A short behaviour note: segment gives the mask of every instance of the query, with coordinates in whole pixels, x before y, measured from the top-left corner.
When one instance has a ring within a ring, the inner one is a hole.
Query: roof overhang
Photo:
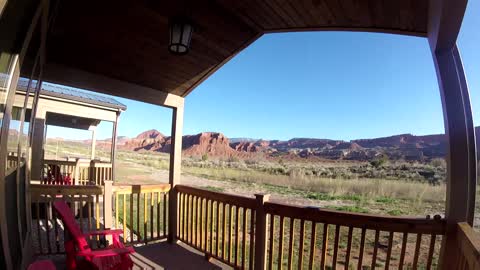
[[[112,81],[120,81],[149,91],[139,91],[132,95],[127,91],[108,90],[109,94],[160,104],[154,92],[158,92],[160,99],[169,95],[185,97],[197,86],[238,53],[264,34],[289,31],[365,31],[420,36],[427,37],[429,18],[429,0],[378,0],[368,1],[304,0],[294,1],[250,0],[240,1],[226,0],[204,1],[105,1],[86,0],[82,1],[60,1],[56,10],[52,10],[55,19],[49,32],[46,70],[44,80],[72,86],[78,86],[76,75],[65,78],[52,69],[61,72],[58,67],[94,75]],[[169,36],[168,19],[187,12],[195,27],[190,53],[180,56],[170,54],[167,48]],[[97,90],[103,86],[95,87],[95,82],[87,82],[91,87]],[[82,84],[82,77],[77,80]]]

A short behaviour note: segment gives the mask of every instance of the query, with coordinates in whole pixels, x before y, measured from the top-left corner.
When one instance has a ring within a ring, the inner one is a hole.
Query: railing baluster
[[[165,192],[163,195],[163,236],[167,237],[167,229],[168,225],[167,218],[169,215],[168,211],[169,211],[167,206],[168,202],[168,192]]]
[[[183,235],[183,193],[177,193],[178,205],[177,227],[177,234],[179,239],[183,241],[184,240]]]
[[[357,269],[362,269],[362,265],[364,252],[365,242],[366,228],[362,228],[361,235],[360,248],[359,252],[358,265]]]
[[[414,269],[416,269],[418,265],[418,261],[419,257],[421,242],[422,238],[422,234],[418,233],[417,236],[416,240],[416,244],[414,256],[413,265]]]
[[[41,236],[41,226],[40,209],[40,200],[38,200],[35,205],[36,205],[36,209],[37,225],[37,234],[39,245],[39,253],[42,254],[43,254],[43,250]]]
[[[299,241],[300,239],[299,248],[299,259],[298,268],[299,270],[303,269],[303,261],[304,243],[304,237],[305,223],[304,219],[301,219],[300,226],[300,230]]]
[[[429,251],[428,255],[427,264],[427,270],[430,270],[431,268],[433,257],[434,252],[435,248],[436,235],[434,234],[431,235]]]
[[[124,243],[128,242],[127,241],[127,223],[126,214],[127,210],[126,209],[127,203],[126,194],[123,194],[123,233]]]
[[[232,263],[232,230],[233,210],[233,206],[231,203],[229,206],[229,216],[228,225],[229,223],[228,230],[228,257],[227,261],[230,263]]]
[[[215,201],[211,200],[210,201],[210,208],[209,206],[210,212],[210,218],[209,222],[210,226],[210,254],[214,254],[213,246],[214,236],[214,229],[213,231],[214,225],[214,205]]]
[[[272,214],[270,214],[270,227],[269,234],[270,232],[269,241],[269,250],[268,254],[269,262],[268,269],[270,270],[273,268],[274,254],[274,240],[275,232],[274,234],[275,226],[275,216]]]
[[[243,232],[242,243],[243,241],[242,248],[242,268],[245,269],[246,261],[246,247],[247,229],[247,208],[243,208],[243,225],[242,223]]]
[[[345,268],[346,270],[349,269],[350,263],[350,258],[352,243],[353,231],[353,227],[349,227],[347,243],[347,248],[345,258]]]
[[[292,270],[293,262],[293,257],[294,239],[294,235],[295,219],[291,218],[290,219],[289,237],[289,241],[288,258],[288,270]]]
[[[188,196],[187,209],[187,221],[188,219],[187,226],[187,231],[188,229],[187,236],[188,234],[187,242],[191,244],[192,244],[193,237],[192,235],[193,229],[192,231],[193,223],[193,204],[194,196]]]
[[[222,259],[226,259],[226,222],[226,203],[223,203],[222,220]]]
[[[188,204],[188,200],[189,196],[188,194],[184,194],[184,210],[183,217],[184,235],[184,240],[187,244],[188,240]]]
[[[142,193],[138,192],[136,198],[137,196],[136,206],[137,212],[136,210],[137,218],[136,216],[137,226],[137,242],[140,242],[142,239],[142,237],[140,229],[140,208],[141,198],[141,194]]]
[[[239,208],[237,205],[235,211],[236,211],[235,218],[235,256],[234,263],[237,267],[238,266],[239,248]]]
[[[82,199],[83,195],[80,194],[79,197],[79,218],[80,228],[83,233],[84,231],[83,212],[83,208]]]
[[[335,227],[335,231],[334,246],[334,252],[332,262],[332,269],[336,269],[338,253],[339,245],[338,247],[339,241],[340,229],[340,225],[337,224]]]
[[[388,245],[387,253],[386,258],[385,265],[385,269],[388,270],[389,268],[391,257],[393,241],[394,234],[393,232],[389,232]]]
[[[255,226],[255,213],[253,209],[250,209],[250,243],[249,241],[250,248],[249,265],[249,269],[253,269],[254,261],[254,250],[255,242],[254,244]]]
[[[144,223],[143,229],[144,243],[147,243],[148,233],[148,213],[147,209],[148,201],[148,193],[144,193],[143,196],[143,214],[144,212],[143,219],[143,225]],[[139,194],[139,197],[141,197],[141,194]],[[139,208],[138,210],[140,210]]]
[[[202,216],[202,199],[201,197],[197,197],[197,208],[196,215],[197,213],[196,220],[196,228],[197,226],[196,233],[196,247],[200,249],[201,247],[201,243],[202,237],[201,232],[202,234],[202,223],[203,225]]]
[[[118,229],[119,229],[119,195],[115,192],[114,191],[113,195],[115,199],[115,228]]]
[[[204,250],[208,253],[208,245],[209,227],[209,214],[208,216],[209,210],[209,200],[207,199],[205,199],[205,223],[204,244]]]
[[[187,243],[191,244],[192,246],[193,242],[193,234],[192,236],[193,231],[192,226],[193,228],[193,205],[194,197],[195,196],[192,195],[188,196],[187,207],[188,216],[187,217],[188,222],[187,223],[188,236]]]
[[[379,230],[375,230],[375,234],[374,247],[372,258],[371,269],[374,270],[376,268],[376,264],[378,248],[379,235],[380,231]]]
[[[281,270],[283,265],[283,248],[284,230],[284,216],[280,216],[279,233],[279,238],[278,257],[278,269],[280,269]]]
[[[309,264],[309,269],[314,269],[314,263],[315,263],[314,259],[315,255],[316,239],[316,231],[317,223],[313,221],[312,221],[310,245],[310,249]]]
[[[93,209],[93,201],[92,196],[88,196],[87,201],[87,205],[88,205],[87,209],[88,215],[88,231],[92,231],[92,225]]]
[[[49,217],[49,213],[53,210],[50,201],[46,201],[45,204],[46,211],[45,212],[45,218],[46,236],[47,236],[46,239],[48,251],[49,254],[52,253],[51,243],[50,238],[50,234]]]
[[[130,242],[133,243],[134,241],[134,218],[133,214],[134,204],[134,195],[133,191],[130,195],[130,229]]]
[[[197,247],[198,235],[197,237],[198,231],[197,229],[198,225],[198,196],[194,196],[193,202],[192,221],[192,246],[193,246]]]
[[[203,211],[204,213],[204,207],[203,203],[204,199],[202,198],[200,198],[200,209],[199,226],[200,230],[199,241],[199,248],[202,249],[203,249],[204,230],[204,220],[203,222],[204,216]],[[205,229],[206,231],[206,228]]]
[[[60,245],[58,229],[57,218],[57,214],[55,210],[53,211],[52,212],[52,220],[54,228],[55,239],[56,249],[56,253],[60,253]]]
[[[321,261],[321,265],[320,269],[325,269],[326,262],[328,249],[328,232],[329,228],[328,223],[324,223],[323,229],[322,244],[322,250]]]
[[[187,223],[186,218],[187,217],[186,210],[186,202],[187,194],[182,194],[182,214],[181,219],[182,219],[181,223],[182,229],[182,240],[186,242],[187,242],[186,233],[186,227]]]
[[[217,256],[218,258],[219,252],[219,231],[220,213],[220,203],[218,200],[216,203],[216,219],[215,234],[216,238],[215,239],[215,256]]]
[[[154,198],[155,196],[154,192],[151,192],[150,195],[151,196],[150,199],[150,239],[154,239]],[[157,219],[158,221],[158,217],[157,215]]]
[[[161,204],[161,192],[156,192],[156,211],[157,215],[156,222],[156,237],[159,238],[161,237],[161,229],[160,224],[162,219]],[[180,231],[177,228],[177,233],[178,235]],[[178,222],[177,225],[178,227],[178,224],[181,222]],[[180,207],[179,208],[180,210]]]
[[[404,231],[402,239],[402,244],[400,256],[399,265],[399,269],[403,269],[404,262],[405,258],[407,244],[408,238],[408,233]]]

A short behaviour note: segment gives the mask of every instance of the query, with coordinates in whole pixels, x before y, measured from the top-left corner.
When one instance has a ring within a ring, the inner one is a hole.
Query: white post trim
[[[169,181],[171,188],[169,195],[169,216],[168,237],[168,241],[173,244],[176,240],[177,230],[177,194],[175,188],[176,185],[180,184],[181,180],[181,155],[182,147],[183,125],[184,109],[183,100],[182,98],[182,103],[177,107],[173,109],[172,118],[172,128],[171,133],[172,143],[171,147],[170,158]]]

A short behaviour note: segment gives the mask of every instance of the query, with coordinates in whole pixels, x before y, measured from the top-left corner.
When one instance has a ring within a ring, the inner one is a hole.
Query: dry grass
[[[185,167],[183,171],[198,176],[221,180],[225,180],[282,186],[305,191],[331,194],[336,196],[343,195],[350,195],[354,194],[371,197],[383,197],[403,199],[431,202],[441,202],[445,200],[445,185],[432,185],[427,183],[419,182],[395,180],[375,179],[352,179],[348,180],[342,179],[329,179],[314,177],[300,177],[280,175],[274,175],[251,170],[242,170],[230,168],[209,168]]]

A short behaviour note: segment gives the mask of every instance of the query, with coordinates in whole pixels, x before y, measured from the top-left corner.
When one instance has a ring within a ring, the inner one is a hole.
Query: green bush
[[[382,155],[382,156],[375,159],[371,161],[370,160],[370,165],[371,165],[376,168],[378,168],[382,166],[387,163],[388,159],[388,157],[384,155]]]

